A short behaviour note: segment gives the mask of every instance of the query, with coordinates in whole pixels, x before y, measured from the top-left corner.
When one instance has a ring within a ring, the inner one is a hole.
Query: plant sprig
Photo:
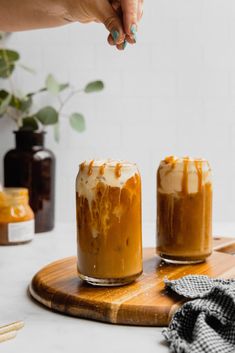
[[[78,132],[81,132],[85,130],[85,119],[82,113],[74,112],[68,115],[63,113],[64,108],[69,101],[77,94],[87,94],[103,90],[104,86],[103,82],[99,80],[90,82],[83,89],[74,89],[69,82],[61,83],[51,74],[46,77],[45,86],[36,91],[21,95],[15,93],[12,76],[17,66],[31,72],[33,71],[20,63],[19,64],[20,54],[13,50],[2,48],[0,48],[0,78],[9,81],[10,90],[0,89],[0,118],[6,116],[14,121],[18,129],[23,130],[29,130],[33,131],[42,129],[49,125],[54,125],[54,135],[56,140],[59,141],[59,122],[61,116],[67,116],[70,126]],[[37,111],[33,111],[34,101],[35,96],[42,93],[46,93],[57,97],[58,107],[46,106]],[[62,99],[61,94],[62,90],[68,94],[64,95]]]

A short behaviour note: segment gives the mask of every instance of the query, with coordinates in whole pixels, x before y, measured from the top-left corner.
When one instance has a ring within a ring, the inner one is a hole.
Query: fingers
[[[123,13],[124,29],[126,33],[126,38],[127,42],[131,44],[135,44],[137,40],[137,26],[142,17],[143,13],[143,0],[136,0],[138,1],[130,0],[120,0],[123,7],[122,9]],[[137,9],[136,7],[137,4]]]
[[[123,14],[122,12],[120,0],[110,0],[110,3],[112,7],[115,11],[119,17],[120,18],[122,19],[123,18]],[[134,44],[134,41],[126,36],[124,42],[121,44],[116,45],[117,49],[122,50],[124,50],[127,44],[128,41],[130,44]],[[111,35],[108,37],[108,41],[110,45],[115,45],[115,43]]]
[[[137,18],[138,23],[141,19],[143,15],[143,0],[139,0],[138,6],[137,17]]]
[[[113,40],[115,45],[120,45],[124,42],[125,38],[125,35],[122,22],[116,11],[113,8],[107,0],[101,0],[97,1],[97,18],[104,24],[107,29],[111,34]],[[110,42],[110,39],[107,41]]]
[[[136,43],[136,38],[137,26],[142,16],[143,10],[143,0],[108,0],[110,1],[103,0],[99,0],[100,13],[99,20],[103,23],[110,32],[112,34],[108,36],[108,43],[113,46],[116,45],[117,49],[121,50],[125,49],[127,43],[134,44]]]
[[[123,19],[124,29],[125,33],[131,37],[131,38],[135,38],[137,30],[138,16],[139,0],[120,0],[121,2],[121,6],[123,13]]]
[[[120,50],[124,50],[127,44],[127,40],[125,39],[123,43],[117,44],[115,43],[111,34],[108,36],[107,42],[108,40],[108,42],[111,46],[115,46],[116,44],[117,49]]]
[[[113,8],[120,18],[123,19],[123,12],[121,6],[121,0],[109,0],[110,3]],[[136,43],[136,39],[135,36],[131,35],[132,36],[126,35],[126,41],[121,48],[116,47],[121,50],[125,49],[125,48],[128,42],[130,44],[134,44]],[[108,38],[108,41],[110,45],[114,45],[114,41],[112,41],[112,38]],[[142,2],[144,0],[139,0],[139,2]]]
[[[130,44],[135,44],[136,42],[136,36],[134,39],[133,36],[131,36],[127,35],[126,37],[126,41]]]

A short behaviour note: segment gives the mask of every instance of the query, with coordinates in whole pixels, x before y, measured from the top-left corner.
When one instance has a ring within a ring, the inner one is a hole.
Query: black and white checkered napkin
[[[204,352],[213,353],[224,353],[235,352],[235,280],[212,279],[206,276],[190,275],[177,280],[165,280],[166,287],[190,300],[184,304],[174,315],[168,328],[163,330],[163,334],[170,345],[170,351],[178,353],[200,353]]]

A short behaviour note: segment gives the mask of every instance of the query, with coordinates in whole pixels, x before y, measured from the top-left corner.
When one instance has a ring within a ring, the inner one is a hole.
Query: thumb
[[[115,44],[119,44],[123,43],[125,39],[125,35],[123,26],[122,21],[118,14],[107,0],[98,0],[96,1],[97,5],[97,17],[99,21],[103,23],[107,29],[111,34],[115,43]]]

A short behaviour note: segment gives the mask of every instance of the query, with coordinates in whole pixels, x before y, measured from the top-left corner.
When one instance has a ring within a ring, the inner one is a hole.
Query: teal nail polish
[[[131,32],[135,41],[137,41],[137,28],[135,24],[133,24],[130,29]]]
[[[116,30],[112,30],[111,33],[113,39],[116,44],[117,39],[118,41],[119,36],[119,32]]]
[[[125,40],[123,43],[123,49],[125,49],[127,45],[127,41]]]

